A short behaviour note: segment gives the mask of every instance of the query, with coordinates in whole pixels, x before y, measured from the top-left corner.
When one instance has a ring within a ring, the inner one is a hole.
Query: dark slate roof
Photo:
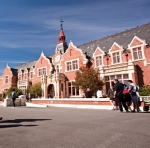
[[[13,76],[18,76],[18,69],[11,68],[11,69]]]
[[[15,67],[15,69],[19,69],[17,70],[21,69],[30,68],[34,66],[35,66],[35,65],[37,61],[38,60],[35,60],[30,62],[24,63]]]
[[[85,51],[87,54],[88,55],[92,57],[94,52],[95,51],[97,47],[99,47],[104,51],[108,53],[109,51],[109,50],[113,44],[115,42],[122,46],[123,46],[123,48],[127,49],[128,46],[134,37],[135,36],[139,37],[141,39],[145,40],[147,44],[149,44],[150,46],[150,23],[146,24],[145,24],[141,26],[139,26],[135,28],[133,28],[129,30],[127,30],[123,32],[119,33],[103,38],[101,38],[101,39],[86,43],[82,45],[78,46],[78,48],[82,49],[84,53]]]

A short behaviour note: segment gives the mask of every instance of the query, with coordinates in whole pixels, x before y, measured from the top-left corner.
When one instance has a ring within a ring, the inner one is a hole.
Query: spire
[[[59,36],[58,40],[59,38],[58,43],[58,44],[61,43],[65,43],[66,42],[65,39],[66,38],[63,30],[63,20],[61,18],[60,23],[60,27],[61,27]]]

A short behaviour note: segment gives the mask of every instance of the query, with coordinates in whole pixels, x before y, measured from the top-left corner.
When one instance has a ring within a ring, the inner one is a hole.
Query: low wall
[[[65,104],[80,105],[111,105],[109,99],[110,98],[84,98],[86,99],[82,98],[76,99],[69,98],[71,99],[60,99],[62,98],[58,99],[40,99],[35,98],[31,100],[33,104]],[[144,103],[142,102],[141,105],[142,106],[144,106]],[[140,100],[142,101],[142,98]]]
[[[26,106],[26,98],[25,100],[24,96],[20,96],[22,97],[16,98],[15,103],[16,106]],[[11,106],[13,106],[12,100],[9,98],[5,99],[4,100],[4,104],[2,104],[6,107]]]

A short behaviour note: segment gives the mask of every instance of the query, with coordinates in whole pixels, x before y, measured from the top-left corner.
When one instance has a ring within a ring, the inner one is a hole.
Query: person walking
[[[131,98],[128,88],[126,84],[124,84],[123,96],[126,103],[126,105],[128,108],[128,110],[132,111],[131,106],[132,102],[131,104]]]
[[[139,108],[138,99],[137,93],[138,87],[134,84],[132,80],[128,80],[129,87],[129,91],[131,96],[131,101],[133,104],[133,108],[132,112],[135,112],[136,109],[138,113],[139,112]]]
[[[12,103],[13,103],[13,107],[15,107],[16,94],[15,89],[13,89],[13,91],[11,95]]]
[[[110,98],[110,102],[113,107],[112,110],[116,110],[117,109],[116,104],[116,100],[114,96],[114,86],[112,84],[110,88],[108,91],[108,95],[106,95]]]
[[[97,98],[102,98],[103,97],[102,94],[102,90],[99,88],[96,94]]]
[[[128,111],[128,107],[126,105],[125,101],[123,97],[123,92],[124,88],[123,84],[118,81],[118,79],[114,79],[115,86],[114,90],[115,88],[114,94],[114,98],[116,98],[116,100],[117,100],[120,112],[123,112],[123,106],[125,109],[127,113]]]

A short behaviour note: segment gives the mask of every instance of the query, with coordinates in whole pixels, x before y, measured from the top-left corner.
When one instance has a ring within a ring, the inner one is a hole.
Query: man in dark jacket
[[[91,92],[89,88],[87,88],[87,91],[85,93],[86,98],[92,98]]]
[[[15,89],[13,89],[13,91],[11,95],[12,103],[13,103],[13,107],[15,107],[16,94]]]
[[[114,81],[115,85],[114,97],[115,97],[118,103],[118,105],[121,113],[122,111],[123,113],[123,106],[125,109],[127,113],[128,111],[128,107],[126,105],[125,101],[123,97],[123,93],[124,85],[117,80],[119,79],[115,79]]]

